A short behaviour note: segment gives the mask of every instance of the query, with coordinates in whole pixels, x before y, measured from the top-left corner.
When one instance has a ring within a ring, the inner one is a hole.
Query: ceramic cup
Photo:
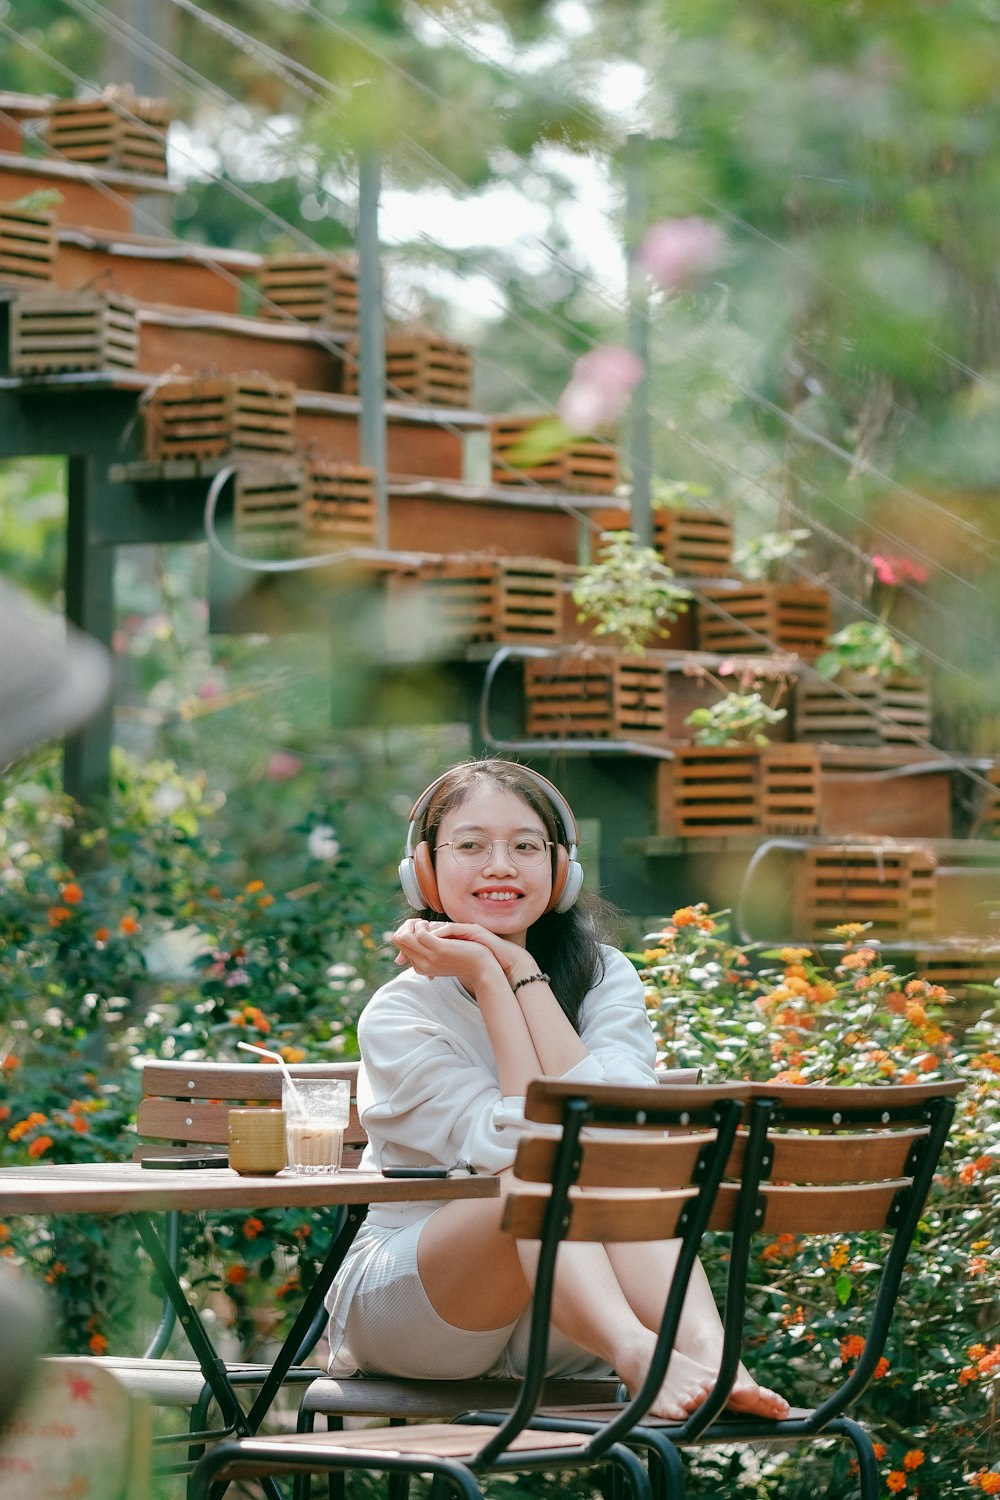
[[[230,1109],[228,1113],[229,1141],[229,1165],[241,1175],[275,1175],[286,1166],[285,1114],[283,1110],[266,1107],[242,1107]]]
[[[301,1173],[338,1171],[341,1163],[344,1133],[350,1117],[350,1082],[345,1079],[294,1079],[294,1095],[287,1080],[283,1081],[283,1108],[286,1121],[287,1157],[289,1167]]]

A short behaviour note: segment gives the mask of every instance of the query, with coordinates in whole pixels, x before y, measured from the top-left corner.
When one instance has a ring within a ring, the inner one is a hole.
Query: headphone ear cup
[[[553,886],[553,895],[547,909],[563,913],[569,911],[577,901],[583,885],[584,873],[582,865],[575,859],[571,859],[564,847],[560,846],[557,858],[556,880]]]
[[[414,863],[411,856],[405,856],[398,866],[398,874],[403,893],[408,905],[417,910],[422,910],[425,904],[414,869]]]
[[[576,859],[571,859],[565,845],[559,844],[556,848],[552,892],[546,911],[567,912],[575,903],[582,887],[584,875],[583,868]]]
[[[436,912],[443,912],[437,881],[430,849],[426,840],[421,840],[414,849],[412,862],[415,888],[421,899],[411,903],[418,909],[427,908]]]

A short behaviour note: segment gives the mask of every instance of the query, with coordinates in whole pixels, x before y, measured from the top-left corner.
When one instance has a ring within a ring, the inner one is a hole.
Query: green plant
[[[595,635],[616,635],[628,652],[641,653],[654,636],[667,637],[669,625],[687,609],[691,594],[675,583],[673,571],[652,548],[641,545],[631,531],[602,532],[602,554],[599,561],[583,569],[573,589],[573,599],[578,608],[579,621],[595,620]]]
[[[695,743],[705,746],[720,746],[736,744],[766,745],[769,739],[763,730],[780,722],[786,717],[787,710],[768,705],[758,691],[746,693],[729,692],[725,697],[710,705],[696,708],[683,721],[692,728]]]
[[[920,671],[920,657],[916,649],[900,640],[884,622],[879,620],[858,620],[850,623],[827,638],[828,649],[817,657],[814,664],[817,671],[828,678],[835,678],[843,671],[853,671],[874,677],[886,677],[895,675],[916,676]]]
[[[734,550],[733,561],[740,574],[748,580],[775,579],[780,573],[784,564],[801,556],[802,544],[812,535],[808,529],[801,528],[782,531],[763,532],[740,543]]]
[[[957,1075],[967,1083],[912,1257],[886,1360],[865,1395],[863,1411],[879,1438],[887,1495],[919,1493],[921,1500],[943,1500],[999,1491],[997,1395],[1000,1388],[1000,1261],[995,1203],[1000,1171],[995,1143],[1000,1129],[1000,1021],[989,1010],[958,1040],[949,1027],[950,996],[938,986],[896,972],[858,924],[836,929],[829,962],[805,947],[757,953],[731,940],[725,916],[701,904],[678,909],[637,958],[664,1064],[702,1067],[706,1080],[742,1077],[798,1083],[888,1084]],[[864,1236],[837,1236],[807,1251],[787,1234],[761,1246],[755,1280],[759,1290],[747,1313],[747,1350],[756,1376],[780,1389],[790,1364],[807,1396],[822,1389],[825,1369],[854,1357],[854,1314],[873,1279],[874,1254]],[[726,1478],[728,1496],[799,1500],[820,1492],[840,1500],[857,1493],[844,1453],[832,1448],[823,1463],[811,1456],[805,1469],[792,1455],[760,1454],[749,1468],[733,1455],[696,1468],[706,1483]],[[720,1247],[708,1260],[720,1291],[724,1273]]]

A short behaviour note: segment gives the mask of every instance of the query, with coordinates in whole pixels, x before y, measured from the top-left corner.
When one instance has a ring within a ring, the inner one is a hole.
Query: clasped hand
[[[404,922],[392,935],[391,940],[399,950],[395,963],[408,964],[425,977],[457,977],[473,995],[497,964],[507,977],[517,960],[524,957],[524,949],[498,936],[479,924],[468,924],[413,918]]]

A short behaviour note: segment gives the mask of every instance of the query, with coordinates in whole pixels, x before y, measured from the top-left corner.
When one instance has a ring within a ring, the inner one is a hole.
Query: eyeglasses
[[[451,846],[455,861],[461,865],[471,867],[481,867],[489,861],[497,844],[505,845],[509,859],[518,867],[528,867],[540,865],[547,859],[547,852],[552,846],[552,842],[533,835],[521,835],[509,840],[500,839],[494,840],[480,836],[468,835],[459,839],[443,842],[437,845],[438,849]]]

